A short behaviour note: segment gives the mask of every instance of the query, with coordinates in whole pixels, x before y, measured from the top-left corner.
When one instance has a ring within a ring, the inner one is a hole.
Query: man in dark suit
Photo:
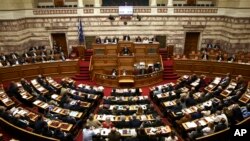
[[[217,61],[224,61],[224,58],[221,52],[220,52],[216,58]]]
[[[97,44],[101,44],[102,42],[101,43],[101,39],[98,35],[95,40],[95,41]]]
[[[139,36],[134,40],[137,42],[142,42],[142,40],[140,36]]]
[[[130,36],[128,35],[124,35],[123,38],[124,41],[130,41]]]
[[[125,46],[122,50],[121,53],[123,55],[128,55],[132,52],[128,49],[129,48]]]
[[[112,40],[113,43],[118,43],[119,39],[118,37],[114,37]]]
[[[158,42],[157,38],[155,37],[157,36],[153,36],[152,40],[150,41],[154,42]]]
[[[42,116],[39,116],[35,122],[34,125],[34,132],[38,133],[42,133],[43,129],[47,126],[48,126],[46,122],[44,121]]]
[[[136,115],[133,115],[132,118],[132,120],[130,120],[130,124],[131,128],[139,128],[140,127],[142,122],[138,119],[137,120]]]
[[[111,40],[106,36],[104,39],[104,43],[107,44],[111,42]]]
[[[129,128],[130,126],[129,122],[124,121],[126,120],[126,117],[125,116],[121,116],[121,121],[117,122],[116,127],[119,128]]]
[[[217,132],[223,130],[227,128],[226,121],[224,118],[221,118],[220,122],[215,126],[214,132]]]

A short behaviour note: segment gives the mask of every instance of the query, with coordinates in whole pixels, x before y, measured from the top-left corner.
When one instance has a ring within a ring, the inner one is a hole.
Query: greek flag
[[[79,42],[81,45],[84,41],[83,29],[81,19],[78,27],[78,30]]]

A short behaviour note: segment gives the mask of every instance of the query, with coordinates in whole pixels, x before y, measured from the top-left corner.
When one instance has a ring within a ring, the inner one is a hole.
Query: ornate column
[[[78,0],[78,7],[83,7],[83,0]]]
[[[158,0],[151,0],[150,6],[157,6],[157,2],[156,1]]]
[[[168,4],[167,5],[168,7],[172,7],[173,5],[173,0],[168,0]]]
[[[94,0],[94,7],[101,7],[101,0]]]

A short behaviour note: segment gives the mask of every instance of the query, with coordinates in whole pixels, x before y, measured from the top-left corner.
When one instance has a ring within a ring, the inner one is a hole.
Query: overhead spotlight
[[[138,21],[141,21],[141,17],[142,16],[138,15],[137,16]]]
[[[111,15],[109,15],[108,19],[112,21],[116,19]]]

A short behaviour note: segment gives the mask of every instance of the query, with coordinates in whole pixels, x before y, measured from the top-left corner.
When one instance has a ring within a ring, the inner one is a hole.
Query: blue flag
[[[78,30],[79,42],[81,45],[84,41],[83,29],[81,19],[78,27]]]

